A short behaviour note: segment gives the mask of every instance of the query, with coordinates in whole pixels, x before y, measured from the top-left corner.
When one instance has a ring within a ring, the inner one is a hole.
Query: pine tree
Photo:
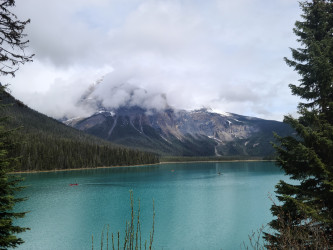
[[[14,220],[23,217],[25,213],[14,212],[13,209],[16,203],[21,201],[24,199],[15,197],[17,191],[21,189],[19,185],[20,179],[8,174],[9,171],[13,170],[14,163],[18,160],[11,155],[15,150],[12,141],[12,132],[4,127],[6,119],[0,118],[1,122],[0,127],[0,249],[4,249],[13,248],[22,243],[24,241],[15,235],[28,229],[26,228],[15,225]],[[0,3],[0,61],[1,65],[0,70],[0,75],[9,75],[14,76],[20,65],[32,60],[32,55],[25,55],[24,50],[28,42],[25,38],[26,35],[23,33],[25,26],[29,21],[21,21],[17,19],[16,15],[11,12],[10,8],[16,5],[14,0],[2,0]],[[3,94],[4,90],[4,86],[0,82],[0,94]]]
[[[24,217],[25,212],[14,212],[13,210],[16,203],[24,200],[24,198],[19,198],[15,197],[16,193],[24,187],[19,186],[21,179],[16,177],[13,175],[9,175],[7,171],[13,170],[19,159],[9,154],[13,149],[16,145],[12,141],[12,135],[13,131],[4,129],[4,126],[0,126],[0,194],[0,249],[4,249],[13,248],[18,245],[24,243],[22,239],[17,237],[16,234],[26,231],[28,228],[18,226],[14,224],[14,220]]]
[[[293,94],[298,96],[305,101],[299,104],[298,109],[300,117],[296,119],[290,116],[285,116],[284,121],[292,126],[295,130],[295,136],[278,137],[279,144],[275,146],[277,151],[278,157],[277,161],[279,165],[293,181],[289,183],[280,181],[276,187],[276,191],[279,202],[273,205],[271,209],[273,215],[278,217],[269,224],[277,232],[265,235],[269,247],[278,248],[289,248],[293,247],[301,249],[305,248],[318,249],[333,245],[333,0],[314,0],[300,3],[302,11],[302,21],[296,21],[294,31],[302,47],[295,49],[291,49],[293,59],[285,59],[287,65],[294,68],[300,76],[299,85],[289,84]]]
[[[22,21],[18,20],[16,15],[10,11],[11,7],[15,6],[15,0],[1,0],[0,5],[0,64],[1,62],[0,73],[2,75],[8,75],[15,76],[15,73],[18,69],[20,64],[32,61],[33,55],[27,55],[23,52],[29,41],[25,39],[26,35],[23,33],[25,27],[31,20]]]

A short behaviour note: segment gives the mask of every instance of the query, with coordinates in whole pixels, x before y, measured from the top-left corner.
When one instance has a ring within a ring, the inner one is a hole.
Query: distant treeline
[[[87,168],[103,166],[135,165],[140,164],[149,164],[158,162],[158,157],[154,154],[118,147],[113,147],[106,145],[93,144],[62,138],[58,138],[47,136],[27,135],[24,139],[23,143],[18,144],[16,155],[21,155],[18,171],[30,171],[62,169]]]
[[[160,162],[178,162],[207,161],[233,161],[237,160],[242,161],[251,160],[255,161],[266,160],[275,160],[274,156],[270,157],[260,157],[248,156],[244,156],[238,155],[240,156],[230,156],[202,157],[192,157],[172,156],[163,156],[160,158]]]
[[[3,104],[7,105],[0,110],[0,116],[6,116],[7,120],[0,123],[9,129],[14,129],[19,128],[15,132],[16,136],[12,138],[16,143],[13,152],[14,156],[20,156],[19,160],[20,164],[16,171],[34,171],[60,169],[85,168],[104,166],[127,165],[147,164],[158,163],[159,159],[156,154],[125,148],[111,143],[66,126],[60,122],[37,112],[29,108],[21,102],[14,99],[9,93],[4,93],[1,97]]]

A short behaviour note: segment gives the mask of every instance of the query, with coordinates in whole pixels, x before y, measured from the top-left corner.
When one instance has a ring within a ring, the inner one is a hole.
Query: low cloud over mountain
[[[228,1],[214,0],[210,1],[118,0],[109,1],[101,0],[60,0],[56,1],[24,0],[17,3],[15,12],[21,20],[31,18],[31,22],[27,27],[26,32],[30,41],[28,50],[35,54],[34,62],[23,66],[14,79],[2,79],[2,83],[10,83],[13,95],[37,110],[57,118],[77,114],[92,114],[88,107],[77,106],[80,97],[90,85],[105,75],[105,81],[97,93],[105,106],[118,106],[129,101],[147,107],[152,103],[158,108],[163,106],[165,96],[169,105],[178,109],[194,110],[206,105],[220,111],[226,111],[265,118],[282,120],[282,115],[295,112],[298,100],[290,94],[288,84],[297,82],[297,75],[284,64],[283,57],[290,55],[289,47],[294,47],[295,39],[292,30],[295,21],[299,14],[299,7],[297,1],[284,0],[274,1],[259,0],[251,1],[242,0]]]

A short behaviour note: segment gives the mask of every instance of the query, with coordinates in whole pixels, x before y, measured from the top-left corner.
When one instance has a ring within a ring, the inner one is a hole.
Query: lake
[[[17,211],[30,211],[25,218],[19,220],[20,226],[29,226],[31,230],[19,235],[26,241],[19,249],[75,250],[92,249],[92,235],[94,235],[94,249],[100,249],[101,233],[105,225],[109,224],[111,233],[120,231],[120,238],[124,237],[125,221],[130,219],[130,194],[129,190],[133,190],[136,210],[138,206],[137,199],[140,199],[142,240],[149,240],[149,233],[152,229],[153,215],[153,199],[155,207],[155,230],[153,248],[161,249],[240,249],[244,241],[248,246],[248,235],[265,225],[273,218],[270,212],[271,201],[269,195],[274,195],[274,187],[280,179],[287,179],[283,172],[271,162],[221,162],[217,163],[195,163],[163,164],[151,166],[129,167],[59,172],[27,174],[22,175],[25,179],[24,184],[28,186],[20,195],[28,196],[28,200],[17,205]],[[71,183],[78,183],[78,186],[70,186]]]

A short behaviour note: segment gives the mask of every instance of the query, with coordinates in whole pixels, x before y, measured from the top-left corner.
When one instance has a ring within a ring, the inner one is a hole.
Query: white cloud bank
[[[94,111],[77,104],[79,99],[89,86],[104,76],[104,80],[95,91],[95,95],[108,107],[117,107],[128,103],[151,107],[162,108],[167,104],[177,108],[192,109],[208,106],[216,110],[281,120],[284,114],[295,112],[298,100],[289,93],[288,84],[297,81],[298,77],[283,61],[283,57],[290,55],[288,47],[297,47],[292,30],[294,23],[299,17],[299,7],[297,1],[283,0],[236,0],[232,1],[224,0],[73,0],[46,1],[42,0],[17,0],[15,11],[20,19],[31,18],[31,22],[26,30],[30,40],[30,50],[36,54],[34,62],[21,68],[15,79],[5,79],[10,82],[13,95],[32,107],[55,118],[87,115]]]

